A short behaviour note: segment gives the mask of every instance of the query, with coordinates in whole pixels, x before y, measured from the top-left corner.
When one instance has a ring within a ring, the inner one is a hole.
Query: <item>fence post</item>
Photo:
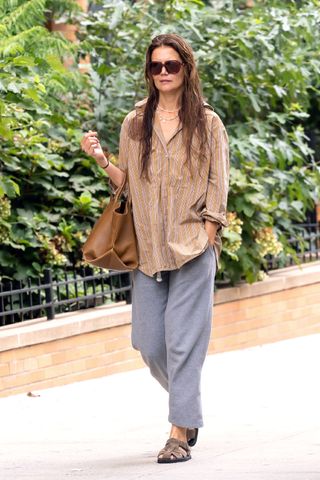
[[[51,269],[44,269],[44,284],[48,284],[48,286],[44,288],[45,292],[45,299],[47,304],[49,304],[46,308],[46,312],[47,318],[48,320],[52,320],[54,318],[55,314],[53,303],[53,296],[52,277],[52,273]]]

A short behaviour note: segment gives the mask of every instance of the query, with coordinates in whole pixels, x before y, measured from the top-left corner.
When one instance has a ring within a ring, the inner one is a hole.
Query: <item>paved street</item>
[[[192,461],[174,465],[158,465],[155,461],[157,451],[165,444],[169,429],[167,421],[167,397],[145,369],[32,393],[41,395],[33,397],[22,395],[0,399],[0,478],[6,480],[60,480],[64,479],[117,480],[145,479],[258,480],[320,480],[320,334],[207,357],[203,375],[203,395],[205,426],[200,432],[198,444],[192,451]]]

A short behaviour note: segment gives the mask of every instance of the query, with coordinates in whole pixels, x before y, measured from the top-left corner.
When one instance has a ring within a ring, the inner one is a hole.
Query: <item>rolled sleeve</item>
[[[204,220],[208,220],[212,222],[217,222],[222,227],[226,227],[228,224],[226,216],[227,208],[227,203],[229,184],[229,144],[227,132],[220,118],[218,115],[213,117],[211,130],[210,151],[210,164],[208,182],[205,205],[201,212],[201,216]]]

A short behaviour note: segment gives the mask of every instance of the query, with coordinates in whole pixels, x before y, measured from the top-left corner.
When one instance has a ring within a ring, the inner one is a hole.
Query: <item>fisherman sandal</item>
[[[174,463],[187,461],[191,459],[190,449],[187,443],[179,440],[175,438],[169,438],[166,443],[165,447],[159,452],[157,459],[157,463]]]
[[[194,428],[190,429],[188,427],[187,432],[187,442],[190,448],[196,445],[198,436],[198,428]]]

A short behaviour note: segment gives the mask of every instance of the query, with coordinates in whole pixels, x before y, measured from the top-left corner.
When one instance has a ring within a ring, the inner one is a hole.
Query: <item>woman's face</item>
[[[152,75],[155,87],[159,90],[160,93],[172,93],[176,92],[178,94],[182,91],[183,87],[184,77],[184,66],[182,65],[179,72],[176,74],[168,73],[165,67],[163,65],[160,74],[156,75]],[[171,60],[175,60],[182,63],[182,60],[178,52],[171,47],[166,46],[162,46],[157,48],[152,52],[151,61],[154,62],[159,62],[164,63]]]

